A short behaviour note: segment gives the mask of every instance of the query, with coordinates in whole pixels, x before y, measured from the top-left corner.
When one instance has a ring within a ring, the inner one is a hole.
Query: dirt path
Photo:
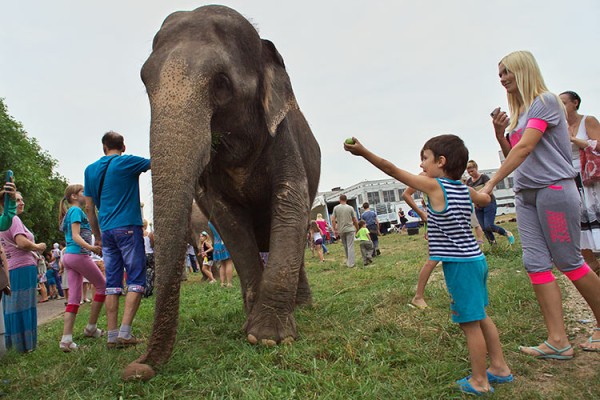
[[[564,276],[556,277],[560,283],[563,296],[563,302],[565,314],[565,321],[568,335],[573,339],[574,348],[578,344],[586,340],[591,334],[596,323],[594,316],[590,308],[571,282]],[[586,353],[590,355],[595,353]]]
[[[38,326],[42,325],[46,323],[54,320],[61,317],[65,310],[64,299],[59,299],[55,300],[50,300],[44,303],[37,303]]]

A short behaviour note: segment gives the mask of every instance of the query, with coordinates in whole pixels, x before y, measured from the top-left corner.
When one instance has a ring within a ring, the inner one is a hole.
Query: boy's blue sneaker
[[[515,239],[513,234],[510,231],[506,231],[507,237],[509,244],[509,245],[513,245],[515,243]]]

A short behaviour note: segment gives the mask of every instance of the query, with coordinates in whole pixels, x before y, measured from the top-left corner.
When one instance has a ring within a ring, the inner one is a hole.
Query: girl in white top
[[[322,245],[323,241],[320,229],[315,220],[310,222],[309,232],[312,242],[312,246],[316,249],[319,256],[320,261],[324,263],[324,259]]]

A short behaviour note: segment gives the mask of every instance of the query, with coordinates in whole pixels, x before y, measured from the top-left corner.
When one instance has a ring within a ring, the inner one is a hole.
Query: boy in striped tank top
[[[369,151],[354,137],[355,144],[344,144],[344,149],[355,155],[361,156],[388,175],[427,195],[429,251],[431,261],[442,261],[445,280],[451,299],[452,321],[459,324],[466,337],[473,374],[456,382],[460,391],[470,394],[481,395],[494,392],[489,383],[507,383],[512,381],[513,377],[505,361],[497,329],[490,317],[486,315],[485,308],[488,304],[487,283],[488,268],[485,258],[472,234],[470,220],[474,202],[481,207],[487,205],[491,200],[489,195],[476,192],[459,181],[468,163],[468,151],[461,139],[454,135],[441,135],[428,140],[421,151],[421,167],[426,175],[415,175],[398,168],[393,164]],[[487,369],[486,357],[489,353],[490,365]]]

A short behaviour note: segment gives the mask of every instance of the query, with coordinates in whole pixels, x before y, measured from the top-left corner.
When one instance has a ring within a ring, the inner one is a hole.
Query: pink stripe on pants
[[[68,304],[79,305],[82,297],[82,285],[84,276],[96,289],[96,294],[104,295],[106,287],[106,280],[101,271],[89,255],[81,254],[73,254],[65,253],[63,260],[64,265],[68,274],[69,292]]]

